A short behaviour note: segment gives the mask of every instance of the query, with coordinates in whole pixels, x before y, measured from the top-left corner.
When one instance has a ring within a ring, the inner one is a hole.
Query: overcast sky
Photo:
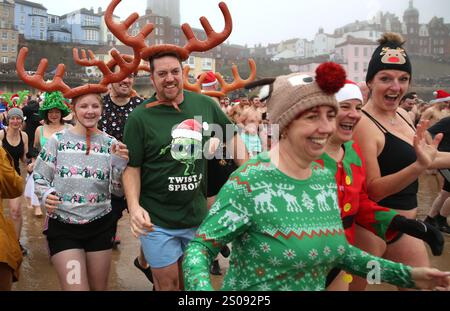
[[[332,33],[334,29],[357,20],[366,20],[371,18],[379,11],[394,13],[402,19],[404,11],[409,7],[409,0],[308,0],[225,0],[233,16],[233,31],[229,39],[230,43],[254,45],[258,44],[277,43],[283,40],[294,38],[300,38],[313,39],[319,28],[323,27],[326,33]],[[198,20],[203,15],[208,17],[214,29],[218,30],[223,28],[223,19],[218,4],[220,0],[181,0],[181,22],[188,22],[194,27],[202,28]],[[61,15],[82,8],[101,7],[105,9],[110,2],[109,0],[82,0],[72,1],[50,0],[30,0],[34,2],[41,3],[48,9],[48,13]],[[446,23],[450,23],[450,0],[414,0],[414,7],[420,11],[419,23],[428,23],[433,16],[443,17]],[[124,19],[134,12],[144,15],[147,0],[122,0],[116,10],[116,15]]]

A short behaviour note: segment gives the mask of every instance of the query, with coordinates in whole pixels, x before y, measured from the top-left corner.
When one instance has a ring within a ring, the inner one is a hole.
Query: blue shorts
[[[177,262],[181,258],[188,243],[194,238],[197,228],[181,229],[167,229],[153,225],[154,231],[140,237],[142,247],[144,254],[146,260],[152,268],[163,268],[171,265]]]

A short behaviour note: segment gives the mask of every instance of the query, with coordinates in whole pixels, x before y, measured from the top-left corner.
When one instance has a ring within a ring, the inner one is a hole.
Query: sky
[[[402,20],[403,14],[409,5],[409,0],[307,0],[225,0],[233,18],[233,31],[228,40],[229,43],[253,46],[259,44],[275,43],[293,38],[304,38],[312,40],[320,27],[327,33],[333,33],[335,29],[357,20],[361,21],[370,19],[379,11],[395,13]],[[186,22],[197,28],[202,28],[198,19],[202,16],[207,16],[216,32],[223,28],[223,18],[218,6],[219,0],[180,0],[181,22]],[[42,4],[48,9],[48,13],[62,15],[83,7],[89,9],[93,6],[95,11],[101,6],[104,11],[111,0],[82,0],[72,1],[50,0],[29,0]],[[450,23],[450,0],[413,0],[414,6],[420,11],[419,22],[423,24],[429,22],[433,16],[442,17],[446,23]],[[122,0],[114,13],[124,19],[134,12],[144,15],[146,6],[147,0]]]

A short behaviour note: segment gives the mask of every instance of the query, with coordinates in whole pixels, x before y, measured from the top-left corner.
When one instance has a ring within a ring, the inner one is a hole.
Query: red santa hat
[[[197,120],[193,119],[188,119],[179,124],[176,128],[176,129],[172,131],[172,138],[190,138],[198,141],[202,141],[202,131],[203,127],[202,126]]]
[[[433,96],[434,95],[436,99],[429,102],[431,103],[431,104],[443,102],[448,101],[450,101],[450,94],[446,92],[443,90],[438,90],[434,92],[433,91]]]
[[[19,98],[19,94],[15,93],[16,94],[12,94],[10,97],[11,102],[12,101],[17,100],[19,100],[20,96]]]
[[[217,79],[215,75],[212,71],[210,71],[206,73],[206,76],[202,83],[202,87],[205,87],[212,86],[218,83]]]
[[[346,80],[344,87],[341,88],[335,95],[337,102],[339,103],[344,101],[353,99],[357,99],[363,102],[363,98],[362,93],[360,89],[355,82],[348,80]]]

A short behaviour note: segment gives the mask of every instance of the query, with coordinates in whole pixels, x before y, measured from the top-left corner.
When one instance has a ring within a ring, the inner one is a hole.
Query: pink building
[[[340,44],[336,45],[335,51],[336,55],[336,60],[343,65],[347,73],[347,78],[356,82],[365,81],[365,79],[369,62],[374,51],[379,44],[375,42],[367,39],[355,38],[349,35],[346,40]]]

